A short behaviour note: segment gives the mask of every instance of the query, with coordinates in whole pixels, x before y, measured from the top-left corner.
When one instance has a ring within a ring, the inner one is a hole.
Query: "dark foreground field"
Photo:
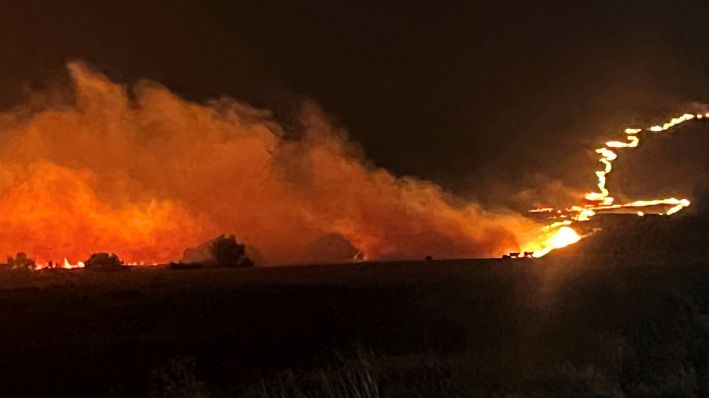
[[[134,269],[114,272],[52,271],[36,273],[0,272],[0,381],[4,396],[197,396],[292,397],[315,396],[354,397],[709,397],[709,268],[701,255],[667,256],[685,241],[669,242],[661,233],[673,235],[673,228],[703,228],[704,222],[690,219],[666,225],[651,220],[640,226],[661,243],[638,234],[617,247],[612,245],[619,232],[609,228],[605,238],[539,261],[476,260],[380,263],[261,269]],[[639,254],[634,248],[639,243],[648,247]],[[610,265],[609,258],[625,259]]]

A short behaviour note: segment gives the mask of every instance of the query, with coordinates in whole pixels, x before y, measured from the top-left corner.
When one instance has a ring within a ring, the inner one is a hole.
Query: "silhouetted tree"
[[[123,263],[118,256],[112,253],[93,253],[90,257],[85,263],[86,269],[97,270],[114,270],[123,268]]]
[[[244,244],[238,243],[233,235],[226,236],[222,235],[212,241],[210,249],[212,259],[217,266],[225,266],[248,267],[253,265],[252,261],[246,255],[246,249]]]
[[[18,252],[15,258],[11,257],[12,256],[8,257],[8,265],[13,269],[22,269],[33,270],[35,267],[35,261],[29,258],[26,253],[22,252]]]
[[[186,249],[180,264],[186,265],[190,265],[228,267],[248,267],[253,265],[253,262],[246,253],[246,246],[238,242],[233,235],[221,235],[216,238],[201,245],[195,248],[190,248]]]

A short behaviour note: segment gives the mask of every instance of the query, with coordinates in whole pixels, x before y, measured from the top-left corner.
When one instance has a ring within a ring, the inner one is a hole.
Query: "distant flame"
[[[581,240],[584,236],[579,235],[570,225],[575,222],[583,222],[588,221],[598,213],[614,211],[626,211],[642,217],[648,212],[642,208],[655,207],[663,207],[667,210],[656,214],[672,215],[691,205],[688,199],[669,198],[646,200],[639,200],[621,204],[616,204],[607,187],[607,176],[613,171],[613,163],[619,156],[615,150],[638,147],[640,143],[639,134],[645,130],[639,128],[624,128],[625,140],[614,140],[605,142],[604,146],[594,151],[600,155],[599,161],[604,167],[600,170],[595,171],[598,191],[586,193],[584,197],[587,203],[575,205],[565,209],[542,208],[529,210],[532,212],[559,214],[574,221],[567,220],[562,223],[556,221],[547,226],[544,233],[534,242],[529,243],[527,247],[541,247],[533,251],[533,257],[542,257],[555,249],[573,244]],[[709,118],[709,113],[699,114],[686,113],[660,125],[655,125],[646,130],[655,133],[663,132],[690,120]],[[548,233],[550,229],[554,233]]]
[[[553,250],[562,248],[576,243],[582,239],[582,236],[577,233],[573,228],[566,226],[562,226],[549,235],[543,242],[543,248],[533,251],[533,257],[541,257],[547,254]]]
[[[74,264],[70,263],[68,259],[65,257],[62,263],[53,263],[49,262],[45,263],[36,263],[34,270],[53,269],[70,269],[85,268],[85,262],[79,261]]]

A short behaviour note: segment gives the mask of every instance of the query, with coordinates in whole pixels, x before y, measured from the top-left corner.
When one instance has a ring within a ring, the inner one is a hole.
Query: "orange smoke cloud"
[[[25,250],[40,261],[68,259],[72,261],[83,260],[96,251],[113,251],[129,262],[162,262],[179,259],[183,250],[222,233],[233,234],[260,252],[267,263],[342,260],[354,250],[366,258],[418,258],[429,254],[437,257],[494,256],[519,248],[538,225],[515,213],[492,213],[448,195],[438,185],[413,178],[398,178],[384,170],[370,166],[354,153],[343,132],[332,126],[314,106],[304,107],[301,138],[290,140],[269,113],[227,98],[204,105],[184,101],[159,84],[145,82],[128,89],[75,62],[68,66],[74,82],[74,101],[70,104],[48,104],[29,113],[17,111],[0,114],[0,255]],[[323,247],[324,242],[345,242],[341,251]]]

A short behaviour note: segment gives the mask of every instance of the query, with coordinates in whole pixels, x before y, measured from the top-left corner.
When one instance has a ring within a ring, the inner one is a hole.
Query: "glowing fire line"
[[[35,264],[34,270],[38,271],[42,270],[51,269],[68,269],[66,270],[86,268],[86,264],[82,261],[78,261],[77,263],[72,264],[69,260],[65,258],[62,263],[39,263]],[[158,264],[150,262],[148,263],[140,261],[142,262],[130,262],[122,265],[129,267],[138,266],[144,267],[145,266],[158,266]]]
[[[581,235],[570,226],[575,222],[583,222],[588,221],[599,212],[606,212],[616,210],[632,210],[639,216],[646,215],[642,208],[658,206],[670,206],[663,214],[668,216],[677,213],[690,205],[690,201],[686,199],[669,198],[648,200],[639,200],[620,204],[616,204],[607,187],[607,177],[613,170],[613,163],[619,156],[617,151],[621,149],[638,147],[640,143],[640,134],[646,131],[653,133],[661,133],[688,121],[709,118],[709,112],[702,114],[687,113],[673,118],[661,125],[655,125],[645,130],[638,128],[628,128],[624,130],[626,140],[614,140],[605,142],[603,146],[594,151],[600,155],[598,162],[603,165],[603,169],[595,171],[597,182],[597,191],[588,193],[583,196],[588,203],[581,205],[575,205],[565,209],[543,208],[529,210],[534,213],[564,214],[568,214],[571,220],[553,222],[544,229],[542,236],[538,241],[528,245],[524,250],[532,252],[534,257],[541,257],[556,249],[571,245],[583,239],[586,235]]]
[[[74,264],[70,263],[67,258],[64,258],[63,263],[37,263],[34,268],[34,270],[55,269],[71,269],[84,268],[86,263],[79,261]]]

